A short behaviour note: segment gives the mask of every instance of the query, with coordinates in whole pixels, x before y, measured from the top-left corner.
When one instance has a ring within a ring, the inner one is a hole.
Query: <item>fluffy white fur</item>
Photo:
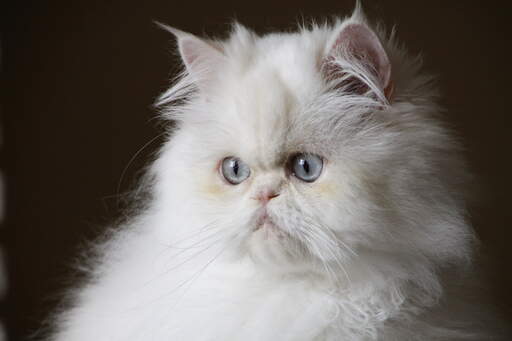
[[[322,341],[333,340],[429,340],[490,339],[482,308],[471,300],[478,296],[471,262],[474,237],[466,218],[465,197],[467,174],[457,143],[436,117],[440,112],[431,78],[420,73],[420,59],[408,57],[391,37],[377,30],[386,56],[377,56],[391,67],[392,94],[384,89],[379,69],[371,59],[336,39],[350,23],[370,27],[358,8],[351,17],[329,24],[301,28],[297,33],[276,33],[260,36],[237,24],[226,41],[203,40],[174,29],[186,70],[176,84],[161,97],[162,115],[176,123],[148,175],[152,195],[149,204],[100,246],[86,283],[73,293],[70,306],[59,315],[52,341],[185,340],[190,341],[237,340]],[[285,171],[286,159],[298,151],[318,154],[326,159],[322,176],[313,183],[302,182]],[[236,187],[226,183],[218,172],[218,163],[226,156],[238,156],[252,168],[250,178]],[[253,197],[268,187],[281,193],[265,206],[274,226],[256,229],[262,204]],[[364,90],[354,92],[354,82]]]

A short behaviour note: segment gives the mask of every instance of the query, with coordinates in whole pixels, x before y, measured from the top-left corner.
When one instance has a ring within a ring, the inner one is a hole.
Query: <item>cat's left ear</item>
[[[221,50],[211,42],[202,39],[194,35],[158,22],[156,24],[165,30],[171,33],[176,37],[179,51],[182,60],[189,74],[193,79],[195,84],[202,90],[209,86],[214,74],[225,60],[225,57]]]
[[[360,10],[356,9],[356,11],[352,18],[342,24],[334,33],[323,61],[323,70],[327,73],[327,77],[331,79],[346,77],[342,82],[350,90],[362,94],[369,90],[375,94],[382,100],[389,103],[392,99],[393,89],[391,66],[388,56],[378,36],[366,23]],[[354,64],[358,64],[356,68],[352,68]],[[346,78],[348,72],[351,77]]]

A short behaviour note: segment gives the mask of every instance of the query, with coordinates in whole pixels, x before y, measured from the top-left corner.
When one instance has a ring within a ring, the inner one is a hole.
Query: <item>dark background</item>
[[[158,147],[158,139],[145,148],[128,167],[122,180],[121,175],[136,152],[162,131],[154,117],[153,100],[167,86],[170,75],[178,69],[178,60],[172,52],[174,44],[169,34],[156,28],[151,20],[158,20],[197,34],[224,35],[232,18],[236,18],[261,33],[271,30],[293,28],[297,18],[320,18],[336,14],[349,14],[353,6],[353,0],[320,1],[216,1],[209,4],[195,1],[62,1],[18,1],[2,5],[2,100],[4,136],[2,159],[8,186],[7,218],[1,231],[1,241],[7,253],[10,287],[7,299],[2,302],[1,317],[7,325],[11,340],[21,340],[40,326],[70,271],[69,266],[83,241],[94,237],[117,215],[119,204],[115,194],[128,190],[151,152]],[[446,119],[460,134],[467,148],[467,156],[482,188],[477,205],[472,210],[473,222],[483,242],[483,249],[491,258],[489,269],[494,297],[505,314],[510,314],[512,291],[511,173],[510,131],[511,77],[511,9],[490,1],[366,1],[364,5],[371,19],[381,19],[389,26],[396,24],[398,36],[414,54],[423,53],[427,70],[439,75],[445,105],[448,109]]]

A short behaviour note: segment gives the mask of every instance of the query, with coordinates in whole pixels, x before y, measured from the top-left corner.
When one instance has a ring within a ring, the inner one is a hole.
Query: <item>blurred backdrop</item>
[[[156,96],[165,89],[171,76],[179,67],[171,36],[154,25],[152,21],[157,20],[196,34],[222,35],[226,33],[232,20],[237,19],[260,33],[293,28],[298,18],[321,18],[336,14],[350,14],[354,0],[211,1],[122,1],[48,0],[3,2],[1,11],[2,75],[1,89],[4,135],[2,161],[7,183],[7,219],[2,228],[0,244],[6,250],[9,282],[8,298],[2,301],[0,317],[7,326],[10,340],[22,340],[36,330],[55,303],[55,298],[65,282],[80,245],[101,233],[105,225],[116,217],[123,204],[116,195],[128,190],[158,145],[158,138],[148,143],[162,131],[152,106]],[[509,314],[512,300],[512,216],[511,199],[512,166],[510,149],[511,51],[510,8],[490,1],[377,1],[365,0],[363,4],[369,17],[396,26],[398,36],[413,54],[424,54],[426,69],[439,76],[446,112],[446,119],[459,133],[467,149],[467,156],[481,186],[477,202],[471,213],[474,224],[483,242],[482,249],[490,258],[489,270],[494,298],[504,314]]]

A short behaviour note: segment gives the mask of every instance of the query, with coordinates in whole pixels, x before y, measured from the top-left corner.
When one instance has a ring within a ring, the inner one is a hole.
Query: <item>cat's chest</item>
[[[338,313],[336,304],[322,286],[316,286],[308,281],[275,279],[258,276],[236,279],[231,276],[205,276],[202,281],[198,281],[184,294],[183,298],[175,307],[171,324],[175,327],[166,327],[175,339],[206,341],[213,340],[284,340],[304,341],[327,340],[321,335],[326,335]]]
[[[349,332],[344,326],[354,323],[345,318],[359,309],[355,304],[323,281],[315,280],[306,275],[282,276],[265,272],[248,262],[227,263],[222,261],[208,263],[197,259],[197,264],[193,261],[184,266],[169,269],[167,261],[155,261],[156,257],[151,255],[141,260],[134,267],[134,262],[110,275],[104,283],[90,293],[95,303],[88,308],[101,314],[95,314],[98,324],[104,324],[111,340],[135,340],[240,341],[280,340],[285,341],[322,341],[339,340]],[[362,340],[362,338],[345,337],[340,340]]]

